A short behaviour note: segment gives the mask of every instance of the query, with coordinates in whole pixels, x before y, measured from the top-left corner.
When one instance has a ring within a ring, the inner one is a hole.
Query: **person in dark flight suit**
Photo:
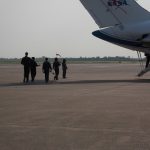
[[[63,75],[62,73],[63,78],[66,78],[67,65],[66,64],[66,59],[63,59],[62,66]]]
[[[49,73],[52,69],[50,62],[49,63],[48,58],[45,58],[45,60],[43,64],[42,70],[45,75],[45,82],[48,83],[49,79]]]
[[[53,63],[53,68],[55,72],[54,80],[58,80],[59,70],[60,62],[59,64],[58,58],[55,58],[54,62]]]
[[[39,66],[35,60],[35,57],[32,57],[30,65],[31,69],[31,80],[33,83],[36,75],[36,67]]]
[[[29,80],[30,66],[31,59],[28,57],[28,52],[26,52],[25,55],[26,56],[22,58],[21,63],[24,67],[24,77],[23,82],[26,82],[26,84]]]

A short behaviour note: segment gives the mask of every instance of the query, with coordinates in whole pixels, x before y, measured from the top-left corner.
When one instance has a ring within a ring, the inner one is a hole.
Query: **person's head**
[[[33,60],[35,60],[35,57],[32,57]]]
[[[45,61],[48,61],[48,58],[45,58]]]
[[[55,61],[58,61],[58,58],[56,56]]]
[[[66,63],[66,59],[63,59],[63,63]]]
[[[25,52],[25,56],[28,56],[28,52]]]

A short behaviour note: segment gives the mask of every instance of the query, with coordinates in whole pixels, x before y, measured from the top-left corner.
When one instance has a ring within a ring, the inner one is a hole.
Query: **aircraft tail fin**
[[[150,13],[139,5],[135,0],[80,0],[81,2],[93,18],[98,25],[98,26],[102,28],[111,26],[128,24],[142,21],[146,20],[150,20]]]

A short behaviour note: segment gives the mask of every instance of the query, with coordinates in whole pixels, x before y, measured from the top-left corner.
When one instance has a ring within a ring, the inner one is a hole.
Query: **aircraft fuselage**
[[[150,21],[145,21],[145,22],[130,24],[123,25],[119,25],[103,28],[97,31],[94,31],[92,34],[97,37],[104,40],[120,46],[133,50],[141,51],[143,52],[150,53]]]

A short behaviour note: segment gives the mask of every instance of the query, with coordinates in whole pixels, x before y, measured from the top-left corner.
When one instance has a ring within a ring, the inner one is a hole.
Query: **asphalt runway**
[[[59,81],[53,81],[53,76],[51,73],[49,85],[44,83],[44,76],[41,71],[41,66],[38,68],[35,83],[24,84],[22,83],[23,69],[21,65],[0,65],[0,150],[150,150],[150,73],[148,73],[143,77],[139,79],[136,75],[139,70],[139,65],[135,64],[73,64],[68,66],[69,68],[67,76],[67,79],[62,79],[60,71]]]

